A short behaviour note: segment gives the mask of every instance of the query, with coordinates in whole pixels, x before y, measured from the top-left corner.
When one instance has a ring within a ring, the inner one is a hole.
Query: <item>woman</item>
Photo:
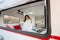
[[[25,15],[25,17],[23,25],[22,30],[27,31],[32,31],[32,23],[30,17],[27,15]]]

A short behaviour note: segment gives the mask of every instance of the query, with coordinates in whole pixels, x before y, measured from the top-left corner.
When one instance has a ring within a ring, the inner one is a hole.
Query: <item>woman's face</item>
[[[27,15],[26,18],[27,21],[29,19]]]

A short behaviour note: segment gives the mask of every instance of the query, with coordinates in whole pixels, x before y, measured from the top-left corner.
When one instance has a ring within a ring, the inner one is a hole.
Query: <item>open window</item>
[[[49,0],[40,0],[39,2],[38,0],[32,1],[32,2],[25,3],[26,4],[19,5],[15,7],[9,8],[8,9],[1,10],[1,17],[3,21],[2,26],[0,28],[3,28],[3,24],[5,26],[5,25],[9,25],[10,26],[10,30],[14,31],[15,32],[19,31],[19,33],[26,34],[31,36],[39,37],[40,38],[48,37],[51,34],[51,25],[50,25],[50,1]],[[15,31],[17,29],[15,28],[16,26],[15,25],[17,25],[17,28],[19,24],[19,27],[23,28],[20,30]],[[7,30],[9,30],[7,27]],[[6,28],[4,28],[5,30]],[[12,26],[12,25],[14,25]],[[15,27],[14,26],[15,26]]]

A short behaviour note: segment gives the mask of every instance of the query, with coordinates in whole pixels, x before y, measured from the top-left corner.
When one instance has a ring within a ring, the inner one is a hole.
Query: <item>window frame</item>
[[[30,32],[24,31],[18,30],[20,31],[13,29],[9,28],[1,27],[0,28],[1,29],[14,32],[24,34],[31,36],[37,37],[40,38],[45,38],[51,35],[51,21],[50,8],[50,0],[46,0],[46,9],[44,11],[48,12],[46,13],[45,14],[45,18],[46,20],[44,21],[48,22],[44,24],[47,24],[48,28],[47,29],[47,33],[45,34],[38,34]],[[1,12],[11,9],[21,6],[27,5],[33,3],[38,2],[43,0],[37,0],[35,1],[34,1],[20,5],[6,9],[0,11]]]

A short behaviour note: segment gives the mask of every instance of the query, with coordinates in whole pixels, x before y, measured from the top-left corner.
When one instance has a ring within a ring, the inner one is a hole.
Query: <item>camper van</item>
[[[48,39],[52,38],[51,35],[51,13],[50,9],[51,11],[50,7],[51,9],[50,4],[50,0],[0,0],[0,40],[25,40],[23,39],[30,40],[41,40],[39,39],[44,40],[50,40]]]

